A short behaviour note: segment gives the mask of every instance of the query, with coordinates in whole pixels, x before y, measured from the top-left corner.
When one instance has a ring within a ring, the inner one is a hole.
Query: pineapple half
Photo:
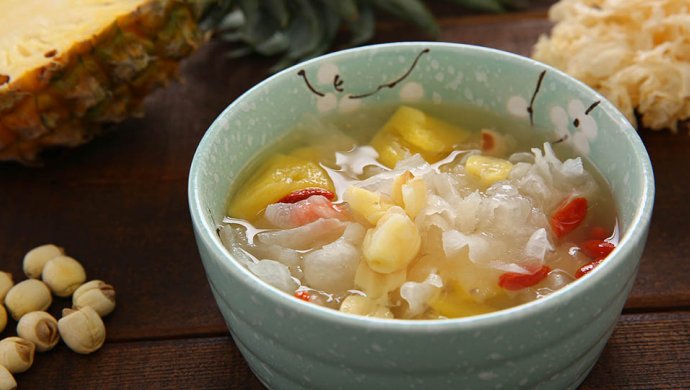
[[[375,31],[375,11],[381,10],[416,25],[431,35],[438,33],[438,26],[422,0],[63,0],[0,0],[0,160],[16,160],[27,164],[35,161],[42,150],[55,146],[75,146],[86,142],[99,133],[105,124],[118,122],[140,111],[142,101],[146,95],[175,76],[179,61],[191,53],[203,40],[207,31],[213,31],[223,40],[245,44],[232,54],[255,52],[264,55],[283,54],[274,71],[304,59],[320,55],[329,49],[340,26],[345,25],[351,36],[350,45],[358,45],[370,39]],[[527,0],[447,0],[470,8],[498,11]]]
[[[26,163],[34,162],[40,150],[53,146],[75,146],[86,142],[99,132],[104,123],[118,122],[139,111],[143,98],[155,88],[165,83],[176,74],[179,60],[189,54],[202,40],[202,35],[197,28],[198,2],[177,0],[1,0],[0,5],[0,160],[16,160]]]

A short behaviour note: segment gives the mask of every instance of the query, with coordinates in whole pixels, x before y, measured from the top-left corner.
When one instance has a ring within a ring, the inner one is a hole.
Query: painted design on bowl
[[[581,100],[577,99],[573,99],[568,104],[567,110],[560,106],[553,106],[550,112],[550,117],[552,122],[555,127],[556,134],[561,138],[556,142],[565,142],[571,144],[577,152],[583,155],[588,155],[590,150],[590,142],[596,140],[598,133],[598,126],[596,121],[589,115],[602,101],[596,101],[586,108]],[[575,129],[571,133],[569,129],[571,124]]]
[[[401,83],[409,77],[417,66],[421,57],[431,51],[429,48],[425,48],[417,54],[411,64],[403,74],[390,81],[380,84],[371,91],[356,94],[348,93],[340,99],[336,94],[340,94],[345,93],[344,85],[346,81],[341,77],[337,65],[329,62],[321,65],[317,71],[317,79],[320,84],[326,84],[331,82],[334,92],[323,92],[317,89],[307,76],[305,69],[300,69],[296,74],[303,79],[308,90],[312,93],[317,96],[317,108],[321,113],[331,111],[337,107],[343,112],[349,112],[359,107],[359,100],[376,95],[380,91],[386,89],[392,89],[399,85],[402,85],[400,95],[402,99],[408,101],[421,99],[424,95],[424,90],[421,84],[415,82]]]

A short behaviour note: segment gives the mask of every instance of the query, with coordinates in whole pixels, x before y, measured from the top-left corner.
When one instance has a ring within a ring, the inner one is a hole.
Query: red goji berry
[[[603,258],[607,256],[615,249],[615,245],[609,242],[601,240],[587,240],[580,245],[582,252],[589,257],[593,259]]]
[[[306,302],[310,302],[310,295],[308,291],[302,290],[300,290],[295,292],[294,296],[299,299],[306,301]]]
[[[551,268],[547,266],[542,266],[539,270],[532,274],[524,274],[509,272],[502,274],[499,278],[499,286],[507,290],[518,290],[535,285],[547,277],[549,272],[551,271]]]
[[[295,203],[308,198],[312,196],[319,195],[323,196],[331,201],[335,198],[335,194],[333,192],[320,188],[313,187],[315,188],[307,188],[299,190],[294,191],[280,199],[277,203]]]
[[[591,228],[590,233],[590,237],[591,239],[600,240],[604,240],[610,237],[611,235],[607,230],[600,226],[596,226]]]
[[[552,214],[550,222],[552,230],[559,239],[577,228],[585,218],[587,212],[588,204],[587,199],[583,197],[576,197],[563,204]]]
[[[592,261],[579,268],[575,275],[576,279],[578,279],[590,272],[600,264],[603,262],[604,258],[599,258],[597,259]]]

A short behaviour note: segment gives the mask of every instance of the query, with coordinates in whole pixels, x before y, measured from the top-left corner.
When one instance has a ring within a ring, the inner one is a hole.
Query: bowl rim
[[[188,198],[193,227],[196,232],[197,245],[205,245],[214,261],[253,289],[252,293],[260,295],[280,307],[298,314],[345,327],[365,328],[369,331],[382,330],[389,332],[455,332],[462,329],[476,329],[500,324],[554,310],[564,302],[574,299],[591,285],[603,282],[614,274],[616,266],[633,251],[635,244],[646,237],[651,218],[655,194],[654,177],[650,159],[637,132],[620,111],[603,96],[582,82],[553,67],[527,57],[501,50],[468,44],[418,41],[377,44],[342,50],[314,58],[294,65],[263,80],[239,96],[220,113],[206,131],[195,152],[190,168],[188,184]],[[360,53],[403,48],[419,49],[426,47],[453,50],[467,54],[494,55],[504,60],[541,68],[569,81],[578,89],[601,101],[600,106],[620,124],[616,129],[632,147],[635,157],[642,169],[639,174],[643,176],[643,192],[627,231],[622,235],[619,244],[604,262],[585,278],[578,279],[547,297],[513,307],[475,316],[439,320],[383,319],[349,314],[301,301],[261,280],[238,262],[222,244],[216,232],[217,226],[209,224],[203,216],[208,210],[201,202],[200,183],[200,166],[205,152],[223,126],[225,117],[267,85],[294,72],[299,68],[316,63]]]

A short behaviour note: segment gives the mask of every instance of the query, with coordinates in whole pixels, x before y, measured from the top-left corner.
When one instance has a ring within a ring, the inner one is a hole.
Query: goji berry
[[[551,270],[551,268],[547,266],[542,266],[538,271],[532,274],[524,274],[509,272],[502,274],[499,278],[499,286],[507,290],[518,290],[535,285],[548,276],[548,274]]]
[[[575,275],[576,279],[580,278],[591,271],[603,262],[604,258],[599,258],[597,259],[592,261],[579,268]]]
[[[603,258],[607,256],[615,249],[615,245],[609,242],[601,240],[587,240],[580,245],[582,252],[589,257],[593,259]]]
[[[576,197],[560,206],[551,216],[551,227],[555,235],[560,238],[576,229],[586,217],[588,205],[587,199],[583,197]]]
[[[300,290],[295,292],[294,296],[297,298],[305,301],[308,302],[310,301],[310,295],[308,291],[302,290]]]
[[[590,233],[589,235],[591,239],[600,240],[604,240],[610,237],[611,235],[607,230],[600,226],[596,226],[591,228]]]

